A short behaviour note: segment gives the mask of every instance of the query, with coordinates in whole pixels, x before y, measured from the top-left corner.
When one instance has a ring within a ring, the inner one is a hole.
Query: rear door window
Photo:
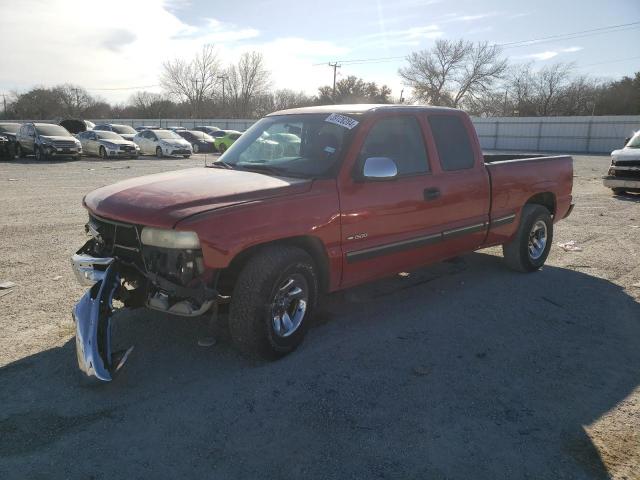
[[[391,158],[396,163],[399,176],[427,173],[429,169],[424,141],[418,121],[414,116],[404,115],[384,118],[377,121],[368,133],[360,153],[360,164],[363,165],[367,157],[384,157]]]
[[[460,117],[453,115],[434,115],[428,117],[441,165],[442,169],[446,171],[453,171],[473,168],[475,163],[475,159],[468,132]]]

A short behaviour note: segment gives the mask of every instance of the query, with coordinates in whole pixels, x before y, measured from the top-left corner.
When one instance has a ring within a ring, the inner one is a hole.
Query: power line
[[[530,39],[504,43],[494,45],[504,48],[515,48],[525,46],[535,45],[540,43],[549,42],[557,40],[569,40],[610,33],[614,33],[640,27],[640,21],[623,24],[613,25],[586,30]],[[383,63],[406,58],[405,54],[404,56],[384,57],[370,58],[366,59],[336,60],[343,65],[353,65],[364,64]],[[312,66],[325,65],[327,63],[319,63]]]
[[[605,33],[613,33],[620,30],[615,29],[629,29],[628,27],[636,28],[640,25],[640,21],[625,24],[621,24],[574,32],[530,39],[499,44],[495,45],[505,48],[520,46],[520,44],[528,44],[534,42],[539,43],[543,43],[543,41],[549,41],[557,39],[565,39],[565,37],[572,37],[578,35],[576,38],[581,38],[587,36],[592,36],[587,34],[591,34],[595,35]]]

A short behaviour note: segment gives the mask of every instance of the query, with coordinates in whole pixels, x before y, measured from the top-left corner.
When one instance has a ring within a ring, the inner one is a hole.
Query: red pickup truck
[[[572,212],[572,157],[562,156],[483,155],[473,126],[467,114],[455,109],[399,105],[333,105],[278,111],[258,121],[209,167],[187,169],[126,180],[88,193],[83,202],[90,215],[85,229],[91,238],[71,259],[80,282],[92,286],[74,308],[79,367],[89,376],[108,381],[122,365],[130,350],[112,353],[110,327],[114,298],[129,308],[145,307],[182,316],[217,315],[218,307],[226,309],[231,337],[242,352],[274,359],[292,351],[301,343],[320,295],[490,246],[502,245],[507,265],[524,273],[541,268],[552,244],[553,224]]]

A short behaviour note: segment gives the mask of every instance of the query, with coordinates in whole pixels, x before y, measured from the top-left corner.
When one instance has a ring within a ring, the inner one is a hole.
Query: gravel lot
[[[600,184],[610,162],[607,156],[576,156],[574,192],[577,206],[572,216],[558,225],[550,258],[542,272],[526,275],[507,271],[496,248],[327,297],[316,325],[299,351],[276,363],[249,363],[226,342],[207,350],[196,346],[198,320],[188,320],[142,311],[118,314],[116,341],[137,345],[122,375],[112,384],[86,389],[77,384],[71,308],[84,291],[75,281],[68,258],[83,242],[86,217],[80,198],[92,189],[124,178],[203,164],[201,155],[188,160],[143,158],[136,161],[0,162],[0,281],[11,280],[18,285],[0,299],[0,478],[337,478],[504,479],[527,478],[640,478],[640,288],[632,286],[640,281],[640,197],[615,198]],[[574,240],[585,250],[567,253],[554,244]]]

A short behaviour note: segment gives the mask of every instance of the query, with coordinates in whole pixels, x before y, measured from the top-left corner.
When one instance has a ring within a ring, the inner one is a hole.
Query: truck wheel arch
[[[297,236],[295,237],[289,237],[253,245],[238,253],[231,261],[228,266],[221,270],[218,280],[218,288],[222,294],[227,295],[231,292],[240,272],[251,258],[258,252],[267,246],[280,245],[286,245],[299,247],[308,253],[313,260],[319,279],[319,289],[321,293],[329,291],[329,257],[323,242],[319,238],[312,236]]]
[[[525,205],[534,204],[540,205],[546,208],[554,218],[556,211],[557,206],[555,194],[551,192],[542,192],[536,194],[531,197],[526,201]]]

